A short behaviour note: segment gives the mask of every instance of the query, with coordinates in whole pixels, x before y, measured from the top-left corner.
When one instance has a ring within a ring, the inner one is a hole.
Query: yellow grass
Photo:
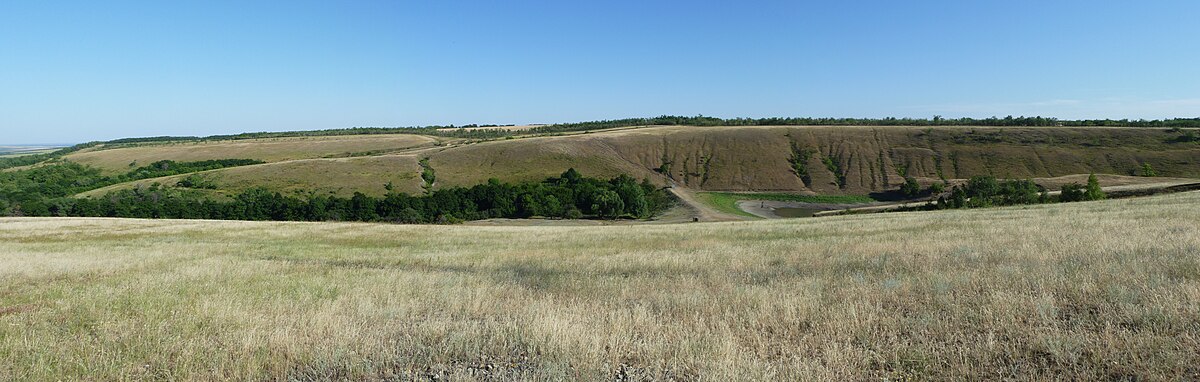
[[[1200,192],[1134,199],[982,210],[964,210],[791,220],[647,226],[567,227],[493,227],[83,219],[0,219],[0,380],[416,379],[425,378],[528,380],[696,379],[711,380],[1018,379],[1022,380],[1099,379],[1195,380],[1200,377],[1200,198]]]
[[[231,194],[253,188],[262,187],[289,195],[296,193],[330,195],[348,197],[357,192],[375,196],[386,195],[385,183],[392,182],[395,191],[414,195],[422,192],[417,157],[412,155],[383,155],[365,157],[297,160],[213,170],[200,173],[204,178],[217,185],[222,193]],[[93,190],[77,195],[84,197],[99,197],[118,190],[149,186],[154,183],[172,186],[188,175],[177,175],[127,182]]]
[[[151,144],[143,146],[83,151],[65,156],[68,160],[97,167],[109,173],[122,173],[131,169],[130,163],[135,163],[134,167],[147,165],[158,160],[195,161],[218,159],[254,159],[269,162],[275,162],[287,160],[319,158],[330,156],[345,156],[379,150],[393,150],[432,145],[438,138],[409,134],[393,134],[389,135],[362,135],[311,137],[272,138],[205,142],[186,142]]]

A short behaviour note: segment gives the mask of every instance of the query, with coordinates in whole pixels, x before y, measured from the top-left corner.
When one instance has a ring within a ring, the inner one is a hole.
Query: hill
[[[997,379],[1070,380],[1187,380],[1200,378],[1200,308],[1195,304],[1200,276],[1200,192],[1146,198],[1003,208],[748,222],[594,227],[405,226],[378,224],[241,222],[48,218],[0,218],[0,301],[0,380],[141,379],[197,380],[460,379],[543,380],[683,379],[722,380],[974,380]]]
[[[374,155],[422,146],[432,146],[440,140],[435,137],[412,134],[392,134],[388,135],[361,135],[271,138],[237,140],[156,142],[138,144],[100,145],[66,155],[63,159],[99,168],[110,174],[117,174],[139,166],[162,160],[172,160],[181,162],[223,159],[253,159],[268,162],[317,158]]]
[[[385,192],[382,185],[392,180],[402,191],[417,192],[424,187],[422,159],[437,173],[434,188],[479,185],[491,177],[510,182],[541,180],[571,167],[602,178],[625,174],[659,183],[711,191],[771,191],[859,195],[896,189],[907,175],[927,184],[943,179],[963,179],[980,174],[1009,178],[1047,178],[1086,173],[1138,175],[1145,164],[1151,166],[1159,176],[1200,178],[1200,144],[1178,140],[1179,131],[1153,128],[1051,127],[761,126],[657,126],[562,134],[534,134],[490,140],[477,140],[411,135],[336,137],[282,138],[216,143],[157,144],[108,150],[91,150],[69,155],[65,158],[119,172],[133,161],[215,159],[219,157],[261,159],[271,164],[210,171],[209,176],[223,189],[239,189],[261,185],[282,190],[320,190],[346,195],[355,191],[378,195]],[[171,183],[171,179],[139,180],[138,184]],[[363,156],[350,159],[315,159],[327,156]]]

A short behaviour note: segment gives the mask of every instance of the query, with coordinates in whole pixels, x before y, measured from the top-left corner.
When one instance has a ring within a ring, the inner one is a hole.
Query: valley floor
[[[0,380],[432,379],[571,380],[703,379],[708,380],[1088,379],[1189,380],[1200,376],[1200,191],[1129,199],[988,209],[843,216],[824,218],[662,225],[549,227],[407,226],[372,224],[29,218],[0,218]]]

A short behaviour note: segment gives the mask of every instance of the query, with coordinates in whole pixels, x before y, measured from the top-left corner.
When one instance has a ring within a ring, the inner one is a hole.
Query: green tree
[[[619,194],[610,190],[600,190],[594,197],[592,206],[592,211],[598,215],[605,218],[614,219],[620,216],[624,213],[624,204]]]
[[[969,179],[966,189],[971,198],[975,198],[979,197],[984,198],[990,198],[1000,193],[1000,186],[996,178],[992,176],[976,176]]]
[[[966,191],[962,187],[954,186],[951,192],[951,196],[948,207],[953,208],[962,208],[967,206],[967,199],[968,199]]]
[[[1101,200],[1106,198],[1106,195],[1101,188],[1099,184],[1097,176],[1094,174],[1090,174],[1087,183],[1085,194],[1084,196],[1085,200]]]
[[[1145,163],[1142,165],[1141,172],[1141,176],[1146,177],[1153,177],[1157,176],[1156,172],[1155,171],[1149,163]]]

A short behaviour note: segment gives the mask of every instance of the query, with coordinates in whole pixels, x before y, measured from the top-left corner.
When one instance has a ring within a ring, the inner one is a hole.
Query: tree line
[[[949,192],[943,192],[943,185],[936,183],[930,187],[930,195],[938,196],[936,204],[928,204],[925,209],[942,209],[975,208],[1060,202],[1072,202],[1104,199],[1106,195],[1102,190],[1095,174],[1090,174],[1086,185],[1071,183],[1063,185],[1058,196],[1050,195],[1049,190],[1028,179],[1016,179],[998,180],[992,176],[977,176],[970,178],[966,184],[952,187]]]
[[[149,165],[135,168],[123,174],[112,176],[105,176],[99,169],[68,161],[52,161],[43,165],[16,171],[0,172],[0,214],[7,215],[18,214],[36,216],[47,216],[52,205],[71,202],[56,199],[66,198],[76,194],[123,182],[237,166],[264,163],[260,161],[245,159],[223,159],[191,162],[178,162],[167,160],[154,162]]]
[[[646,180],[639,182],[625,174],[608,180],[584,177],[573,169],[541,182],[510,184],[494,180],[468,188],[458,187],[435,190],[427,195],[415,196],[390,191],[384,197],[373,197],[358,192],[349,198],[325,195],[292,196],[257,188],[244,191],[226,200],[215,200],[193,190],[152,185],[146,188],[119,190],[97,198],[72,198],[68,196],[87,188],[81,184],[102,179],[94,169],[76,165],[62,168],[45,184],[47,192],[34,199],[0,193],[0,213],[10,216],[53,216],[307,221],[359,221],[409,223],[450,223],[491,218],[520,218],[539,217],[575,219],[584,218],[648,218],[670,207],[673,201],[665,191]]]

